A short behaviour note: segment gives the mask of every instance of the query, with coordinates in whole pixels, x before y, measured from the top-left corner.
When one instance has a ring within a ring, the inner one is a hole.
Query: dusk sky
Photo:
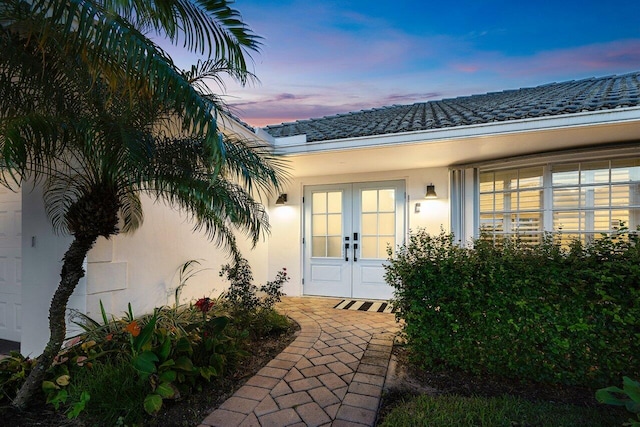
[[[397,104],[405,104],[590,77],[640,71],[640,0],[606,2],[589,0],[491,1],[370,1],[236,0],[234,5],[253,31],[264,38],[261,52],[253,55],[253,70],[261,81],[242,88],[230,83],[224,98],[235,114],[251,125],[260,126]],[[174,56],[179,65],[187,66]]]

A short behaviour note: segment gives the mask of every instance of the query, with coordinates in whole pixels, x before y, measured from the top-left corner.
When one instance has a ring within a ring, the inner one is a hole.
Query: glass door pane
[[[394,188],[388,189],[370,189],[362,190],[361,195],[361,215],[360,219],[361,229],[361,257],[364,259],[387,259],[386,246],[396,247],[396,191]]]
[[[341,245],[343,232],[342,231],[342,198],[343,196],[341,191],[327,191],[323,192],[314,192],[312,196],[311,228],[312,232],[312,257],[342,257]]]

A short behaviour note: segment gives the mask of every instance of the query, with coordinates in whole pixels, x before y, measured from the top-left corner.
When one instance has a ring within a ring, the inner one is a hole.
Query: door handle
[[[350,246],[349,243],[345,243],[345,261],[349,261],[348,252]]]
[[[356,243],[354,243],[353,248],[353,258],[354,262],[357,262],[357,256],[356,252],[358,248],[358,244]]]

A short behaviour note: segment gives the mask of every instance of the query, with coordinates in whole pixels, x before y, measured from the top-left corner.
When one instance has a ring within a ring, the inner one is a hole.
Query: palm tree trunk
[[[76,236],[64,256],[60,283],[52,299],[49,311],[49,320],[50,338],[43,352],[39,357],[35,366],[18,392],[12,406],[25,410],[36,391],[40,389],[46,372],[51,366],[55,357],[59,352],[65,339],[66,331],[65,313],[69,299],[79,281],[84,275],[83,263],[87,254],[98,238],[98,234],[89,236]]]

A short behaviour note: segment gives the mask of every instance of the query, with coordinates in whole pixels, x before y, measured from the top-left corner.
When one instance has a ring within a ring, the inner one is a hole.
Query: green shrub
[[[240,257],[235,259],[234,264],[227,264],[222,266],[219,275],[226,278],[230,284],[228,291],[223,295],[223,299],[231,310],[235,313],[243,312],[248,313],[261,309],[273,309],[274,305],[278,302],[283,294],[281,290],[283,284],[289,280],[287,273],[285,268],[278,272],[274,281],[269,281],[259,287],[253,283],[253,275],[249,264],[246,259]]]
[[[267,282],[259,287],[253,283],[253,277],[250,266],[247,260],[243,258],[236,258],[234,263],[222,266],[220,276],[226,278],[230,284],[228,291],[221,296],[220,302],[233,320],[233,325],[240,331],[249,334],[255,338],[285,331],[291,326],[288,319],[274,310],[275,304],[280,301],[282,294],[282,287],[289,279],[285,268],[277,272],[275,280]]]
[[[589,245],[575,243],[565,250],[549,234],[535,247],[516,238],[494,241],[484,236],[474,242],[473,248],[460,247],[449,234],[430,235],[422,230],[412,235],[408,243],[400,248],[387,267],[386,279],[396,290],[394,305],[399,309],[398,316],[406,321],[404,331],[418,362],[424,365],[457,368],[476,373],[486,372],[535,381],[595,386],[602,386],[624,375],[637,375],[640,371],[640,338],[640,249],[635,234],[621,233],[615,236],[605,236]]]

